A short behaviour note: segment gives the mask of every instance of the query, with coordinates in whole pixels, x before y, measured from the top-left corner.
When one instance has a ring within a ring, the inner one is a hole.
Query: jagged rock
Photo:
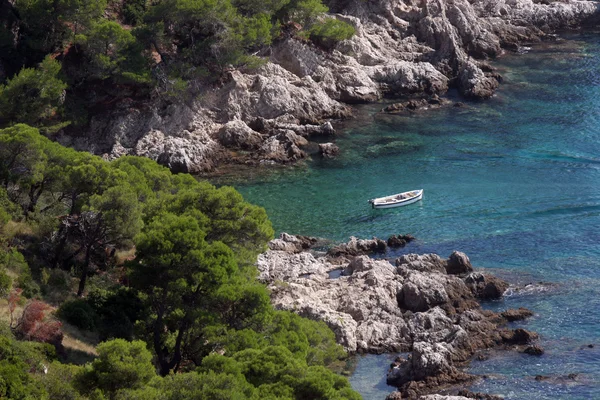
[[[473,268],[469,259],[467,255],[461,252],[454,251],[450,256],[446,265],[446,272],[449,274],[458,275],[472,272]]]
[[[428,310],[434,306],[443,304],[448,302],[449,298],[442,283],[434,276],[426,275],[416,271],[412,271],[408,276],[401,288],[398,294],[398,304],[403,309],[415,312]]]
[[[307,124],[307,125],[279,123],[274,123],[274,128],[284,130],[290,130],[297,134],[306,138],[314,136],[331,136],[335,135],[335,131],[330,121],[319,125],[313,125]]]
[[[257,117],[272,119],[286,114],[290,114],[302,121],[310,123],[318,123],[325,118],[342,118],[350,115],[350,110],[346,107],[329,97],[321,87],[308,75],[300,78],[278,65],[272,63],[268,63],[259,69],[256,75],[245,75],[237,71],[231,72],[230,83],[221,90],[227,94],[222,109],[223,115],[229,119],[251,120]]]
[[[503,312],[501,314],[507,321],[511,322],[523,320],[533,315],[533,312],[525,308],[520,307],[522,308],[516,309],[510,309]]]
[[[425,272],[437,272],[441,274],[446,274],[446,261],[442,259],[436,254],[428,254],[422,255],[412,254],[408,254],[402,256],[395,261],[396,266],[398,267],[398,271],[401,275],[406,276],[410,270]]]
[[[465,389],[461,389],[458,393],[459,396],[463,396],[467,398],[467,399],[488,400],[504,400],[501,396],[493,395],[488,394],[479,392],[473,392]]]
[[[307,140],[290,130],[285,130],[274,136],[267,139],[260,148],[258,152],[258,157],[263,160],[270,160],[280,162],[289,162],[298,160],[306,157],[308,155],[299,147],[308,144]]]
[[[175,172],[196,173],[211,170],[216,166],[217,162],[222,155],[222,147],[203,132],[191,132],[183,130],[180,137],[166,136],[161,131],[153,131],[139,140],[136,145],[133,154],[150,158],[168,167]],[[119,142],[115,146],[123,151]]]
[[[278,309],[290,310],[307,317],[324,321],[334,332],[339,343],[352,352],[412,351],[409,359],[398,360],[389,371],[388,382],[401,387],[401,395],[416,398],[444,385],[470,381],[473,377],[457,368],[470,359],[476,351],[498,346],[522,345],[535,339],[536,334],[523,330],[508,331],[499,327],[508,320],[499,314],[481,308],[475,300],[475,294],[460,277],[446,274],[447,261],[434,254],[420,255],[409,254],[399,258],[394,266],[386,260],[374,260],[362,254],[340,264],[329,256],[317,258],[306,252],[296,253],[303,241],[291,235],[283,235],[270,243],[272,249],[259,256],[258,265],[261,280],[269,285],[273,305]],[[376,240],[361,244],[359,239],[351,238],[348,248],[361,251],[379,247]],[[468,257],[455,252],[453,261],[464,266]],[[344,273],[338,278],[330,278],[326,272],[342,268]]]
[[[408,243],[416,239],[411,235],[393,235],[388,238],[387,243],[388,247],[392,248],[396,248],[403,247]]]
[[[487,76],[475,63],[468,61],[459,73],[459,85],[461,93],[466,97],[481,99],[485,99],[492,96],[499,85],[498,79],[494,76]]]
[[[340,102],[356,103],[377,101],[384,96],[417,96],[443,94],[452,83],[466,96],[480,98],[490,97],[498,85],[499,77],[489,66],[479,60],[499,56],[503,48],[518,49],[520,42],[536,40],[555,30],[572,27],[600,14],[595,1],[463,0],[392,1],[386,0],[349,0],[331,3],[331,9],[339,13],[332,16],[353,25],[357,33],[350,39],[342,41],[331,51],[327,52],[294,37],[293,23],[286,26],[287,37],[273,43],[266,64],[250,74],[233,70],[224,75],[221,87],[203,86],[202,82],[192,82],[203,93],[196,101],[171,104],[156,97],[144,103],[125,99],[111,109],[93,116],[85,135],[68,136],[64,131],[56,137],[62,144],[102,155],[109,159],[129,154],[151,157],[179,171],[200,172],[213,169],[221,163],[239,162],[240,155],[224,157],[219,141],[228,147],[243,149],[258,153],[248,157],[248,161],[264,160],[285,163],[297,161],[307,156],[295,141],[276,138],[280,133],[291,131],[300,136],[332,135],[327,119],[351,117],[351,109]],[[413,102],[405,104],[410,109],[435,106],[440,101]],[[274,122],[265,130],[253,126],[256,119]],[[240,123],[269,137],[266,143]],[[230,120],[239,125],[233,131]],[[277,127],[278,122],[291,125]]]
[[[241,120],[235,120],[227,123],[219,130],[218,136],[220,143],[226,147],[248,150],[254,150],[259,148],[263,142],[262,136],[257,132],[253,130]]]
[[[526,330],[521,328],[513,330],[509,330],[501,332],[502,339],[504,343],[514,345],[524,345],[529,344],[538,338],[538,334]]]
[[[501,298],[509,285],[507,283],[499,278],[488,275],[478,272],[473,272],[467,276],[464,280],[467,286],[471,289],[475,296],[483,300],[489,300]]]
[[[378,238],[368,239],[359,239],[355,237],[351,237],[349,241],[329,249],[327,254],[332,257],[353,257],[358,255],[369,254],[375,252],[383,252],[387,247],[386,242]]]
[[[291,235],[284,232],[281,233],[279,238],[271,240],[268,244],[270,250],[275,250],[284,251],[292,253],[297,253],[308,249],[317,243],[317,239],[312,237],[305,236],[299,235]]]
[[[301,252],[303,253],[291,254],[286,251],[275,250],[277,251],[269,251],[260,255],[257,261],[257,265],[260,273],[258,279],[264,282],[287,281],[304,276],[312,274],[319,275],[326,275],[328,268],[326,264],[319,260],[309,253]]]
[[[387,376],[387,383],[396,386],[400,386],[411,381],[416,381],[423,380],[428,377],[444,374],[451,374],[455,372],[455,368],[452,366],[450,345],[443,343],[416,342],[413,346],[413,350],[407,359],[400,357],[395,361]]]
[[[543,348],[537,345],[531,345],[533,346],[528,346],[523,352],[526,354],[538,356],[545,354]]]
[[[338,146],[332,143],[322,143],[324,144],[319,144],[319,151],[322,156],[326,158],[333,158],[339,154],[339,150],[340,150]]]
[[[419,400],[469,400],[469,398],[461,396],[447,396],[435,394],[436,395],[431,395],[421,396],[420,395]]]

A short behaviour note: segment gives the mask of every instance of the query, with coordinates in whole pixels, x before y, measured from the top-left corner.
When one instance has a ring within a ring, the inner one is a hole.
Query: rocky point
[[[270,250],[260,255],[257,263],[261,280],[269,285],[272,302],[276,308],[294,311],[303,316],[326,322],[336,334],[338,342],[351,352],[409,352],[408,357],[396,359],[387,374],[388,383],[399,388],[399,392],[390,396],[415,398],[435,391],[442,387],[473,381],[474,377],[461,370],[478,351],[491,348],[510,348],[537,356],[544,350],[535,344],[537,335],[524,329],[507,329],[507,322],[523,319],[533,314],[526,309],[510,310],[498,313],[482,309],[479,301],[500,298],[509,286],[501,279],[474,269],[467,255],[455,250],[447,260],[433,254],[409,254],[399,257],[392,263],[386,260],[369,258],[365,253],[385,250],[386,242],[380,239],[364,240],[353,238],[347,243],[335,247],[333,251],[317,256],[309,251],[314,239],[284,234],[270,243]],[[332,278],[329,273],[335,270],[341,271],[338,278]]]

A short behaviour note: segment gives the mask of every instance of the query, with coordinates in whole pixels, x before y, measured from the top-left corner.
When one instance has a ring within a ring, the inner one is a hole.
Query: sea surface
[[[229,181],[250,201],[265,207],[277,232],[288,232],[344,241],[350,236],[387,238],[391,234],[413,234],[418,240],[403,250],[385,255],[391,258],[407,252],[434,252],[446,257],[454,250],[464,251],[476,267],[498,274],[514,285],[504,299],[484,306],[496,310],[525,306],[536,314],[528,321],[513,325],[540,332],[544,355],[537,357],[502,351],[486,361],[473,361],[468,371],[483,377],[470,389],[500,395],[507,399],[600,399],[600,34],[564,36],[556,41],[533,45],[521,54],[506,55],[495,62],[505,80],[496,96],[485,102],[466,102],[464,107],[449,107],[402,116],[381,115],[382,104],[359,107],[356,119],[343,125],[334,141],[341,148],[341,156],[334,160],[321,160],[316,153],[305,165],[265,172],[268,168]],[[385,385],[385,373],[393,355],[361,357],[350,382],[368,400],[383,399],[393,389]],[[389,210],[371,210],[367,199],[419,188],[424,189],[424,199],[415,205]],[[549,379],[536,380],[538,374]]]

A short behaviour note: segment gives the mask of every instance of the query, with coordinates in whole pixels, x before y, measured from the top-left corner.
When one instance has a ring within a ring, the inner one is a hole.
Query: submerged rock
[[[411,235],[393,235],[388,238],[387,243],[388,247],[393,248],[398,248],[402,247],[416,239]]]
[[[322,143],[324,144],[319,144],[319,151],[322,156],[326,158],[333,158],[338,155],[340,150],[338,146],[332,143]]]
[[[533,314],[530,310],[521,307],[521,308],[517,309],[513,309],[507,310],[501,313],[502,317],[504,317],[507,321],[511,322],[523,320],[532,316],[533,316]]]
[[[355,237],[351,237],[349,241],[334,247],[328,250],[328,255],[335,258],[344,257],[349,257],[373,253],[374,252],[383,252],[387,247],[386,242],[378,238],[368,239],[359,239]]]

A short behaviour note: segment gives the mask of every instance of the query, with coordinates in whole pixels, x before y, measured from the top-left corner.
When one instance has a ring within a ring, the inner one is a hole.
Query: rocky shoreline
[[[509,286],[506,282],[489,274],[474,270],[468,257],[463,253],[454,251],[447,260],[433,254],[407,254],[396,259],[393,264],[386,260],[374,260],[365,254],[384,251],[388,244],[381,239],[363,240],[353,238],[347,243],[330,249],[326,254],[314,254],[308,250],[315,243],[314,239],[284,234],[269,243],[270,250],[260,255],[257,264],[260,274],[259,279],[267,284],[271,292],[271,299],[276,308],[294,311],[303,316],[326,322],[335,333],[338,341],[351,353],[407,352],[409,357],[398,357],[387,373],[387,383],[398,388],[388,399],[417,398],[438,392],[442,389],[471,383],[476,377],[464,372],[463,368],[474,356],[485,357],[485,350],[495,348],[511,349],[535,356],[543,353],[543,349],[535,344],[538,334],[520,328],[510,329],[506,327],[507,323],[525,319],[534,314],[525,309],[509,310],[499,313],[482,309],[480,301],[500,299]],[[396,236],[390,243],[398,243]]]
[[[294,162],[308,157],[303,147],[316,136],[334,137],[335,132],[329,121],[352,117],[351,104],[373,102],[386,98],[404,98],[405,102],[388,111],[436,106],[444,101],[442,95],[453,86],[466,98],[482,99],[492,96],[501,79],[487,61],[501,55],[505,49],[516,52],[522,43],[536,41],[559,29],[570,29],[594,23],[598,13],[598,2],[585,0],[369,0],[341,0],[329,4],[334,16],[353,25],[357,33],[352,39],[340,42],[333,51],[325,51],[295,37],[292,31],[285,34],[262,54],[268,62],[255,72],[228,71],[220,87],[204,87],[198,99],[186,104],[164,104],[160,102],[137,104],[125,101],[114,110],[94,116],[87,131],[79,135],[63,133],[57,137],[63,144],[102,155],[110,159],[129,154],[149,157],[177,171],[200,173],[214,170],[222,165],[239,164],[256,165]],[[325,157],[335,156],[335,145],[326,145],[320,150]]]

